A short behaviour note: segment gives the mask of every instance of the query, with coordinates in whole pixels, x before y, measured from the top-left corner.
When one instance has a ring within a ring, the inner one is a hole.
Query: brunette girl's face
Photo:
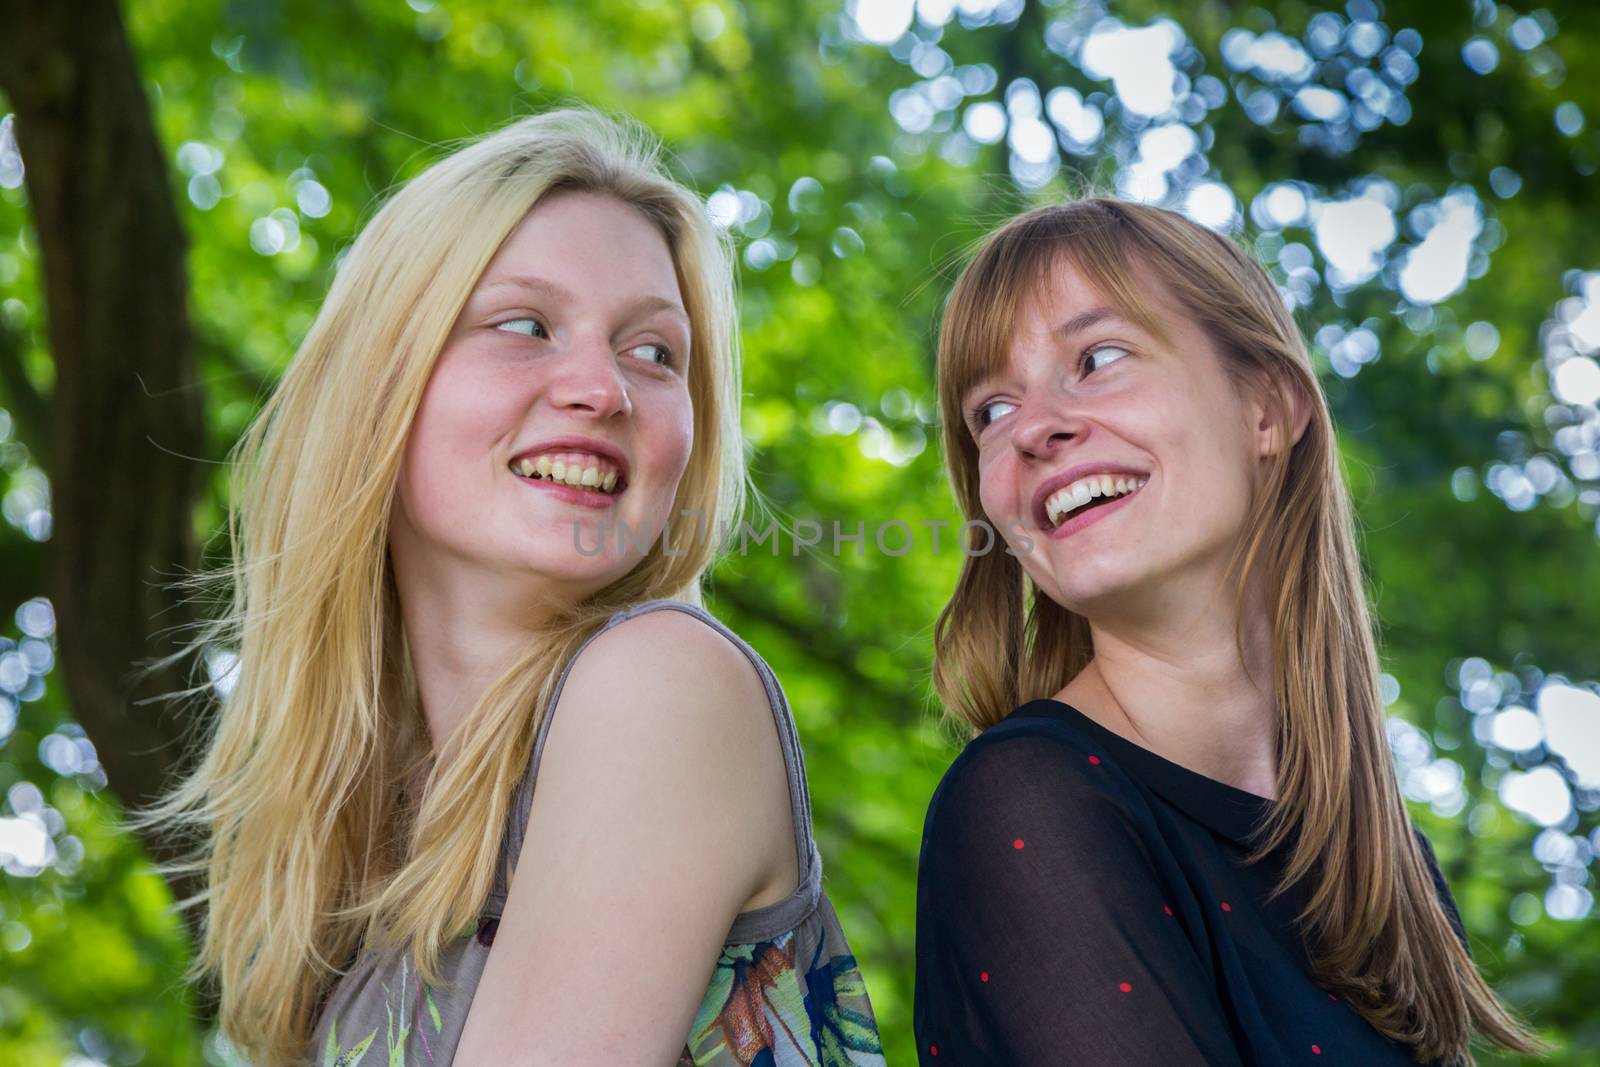
[[[608,195],[565,190],[543,197],[506,240],[476,283],[434,367],[409,436],[398,485],[390,551],[430,567],[463,569],[520,590],[530,582],[574,600],[598,590],[631,570],[665,526],[691,451],[694,429],[689,389],[691,334],[672,256],[661,231],[635,208]]]
[[[1143,290],[1167,339],[1161,340],[1121,317],[1065,259],[1021,308],[1007,362],[961,397],[969,431],[977,443],[981,503],[988,518],[1041,591],[1059,604],[1089,618],[1160,616],[1181,610],[1185,597],[1214,595],[1244,527],[1263,460],[1277,445],[1261,405],[1233,383],[1206,332],[1157,284]]]

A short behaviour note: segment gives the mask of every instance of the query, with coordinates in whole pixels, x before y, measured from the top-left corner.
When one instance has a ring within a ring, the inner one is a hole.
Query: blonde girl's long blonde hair
[[[571,108],[522,119],[441,159],[390,197],[349,250],[305,342],[235,452],[229,518],[232,564],[222,570],[229,606],[200,644],[237,650],[238,662],[194,772],[140,821],[190,835],[205,889],[186,903],[207,905],[193,976],[218,983],[222,1033],[257,1067],[302,1062],[318,1005],[340,968],[362,944],[409,947],[425,980],[435,979],[441,947],[471,928],[492,885],[507,808],[560,668],[615,610],[657,596],[699,601],[699,581],[715,550],[713,537],[742,506],[745,480],[738,420],[739,378],[732,262],[726,240],[707,222],[700,199],[669,177],[654,140],[636,125]],[[693,448],[673,506],[700,512],[697,529],[675,528],[670,552],[659,541],[629,574],[549,621],[485,693],[434,759],[420,708],[386,550],[390,512],[405,441],[433,364],[469,292],[498,247],[543,195],[566,188],[601,193],[630,205],[658,227],[669,246],[694,339]]]
[[[1090,198],[1023,213],[992,234],[960,275],[947,302],[940,338],[937,370],[946,457],[955,494],[967,519],[982,519],[976,445],[966,428],[960,399],[982,377],[1005,365],[1018,313],[1061,262],[1071,263],[1117,311],[1161,338],[1159,320],[1142,294],[1154,280],[1208,333],[1236,387],[1262,389],[1286,431],[1290,397],[1298,395],[1310,409],[1309,426],[1291,450],[1280,450],[1256,497],[1234,562],[1236,634],[1241,652],[1245,591],[1253,571],[1268,592],[1274,656],[1272,686],[1279,710],[1277,794],[1256,855],[1287,845],[1287,864],[1278,890],[1302,884],[1306,902],[1299,919],[1320,985],[1343,996],[1379,1032],[1413,1046],[1420,1059],[1469,1062],[1472,1033],[1511,1051],[1533,1052],[1542,1046],[1483,981],[1445,914],[1397,787],[1378,688],[1378,664],[1352,513],[1328,407],[1297,326],[1267,273],[1231,241],[1169,210],[1108,199]],[[1023,702],[1057,694],[1093,657],[1088,622],[1040,593],[1007,552],[975,553],[983,531],[976,530],[956,588],[936,625],[934,683],[948,711],[973,734],[998,721]]]

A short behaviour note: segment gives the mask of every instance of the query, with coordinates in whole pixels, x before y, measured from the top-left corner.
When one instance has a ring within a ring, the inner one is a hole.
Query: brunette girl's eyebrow
[[[1070,318],[1059,327],[1060,335],[1069,338],[1108,320],[1121,323],[1126,321],[1106,307],[1094,307]]]

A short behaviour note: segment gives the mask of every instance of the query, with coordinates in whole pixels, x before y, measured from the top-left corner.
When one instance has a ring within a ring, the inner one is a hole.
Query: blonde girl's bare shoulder
[[[714,827],[722,837],[713,855],[702,857],[733,885],[743,887],[736,906],[767,895],[794,872],[792,818],[785,761],[765,687],[752,661],[739,647],[700,618],[678,610],[657,610],[629,618],[601,634],[579,655],[557,705],[540,768],[537,796],[553,784],[581,804],[585,795],[631,798],[634,817],[664,824],[661,829],[685,844]]]
[[[685,702],[704,706],[694,722],[680,721],[681,728],[695,735],[713,725],[740,731],[740,727],[765,726],[762,736],[772,732],[765,688],[753,663],[738,646],[703,620],[685,611],[666,609],[640,614],[615,625],[597,637],[575,662],[560,702],[603,696],[613,701],[633,697],[645,705],[658,700],[674,705]]]

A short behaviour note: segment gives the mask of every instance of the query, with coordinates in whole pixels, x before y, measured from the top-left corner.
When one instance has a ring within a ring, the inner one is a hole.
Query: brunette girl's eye
[[[995,400],[985,402],[975,407],[971,414],[971,422],[976,431],[980,432],[985,429],[996,420],[1015,409],[1016,405],[1007,401]]]
[[[1126,349],[1115,345],[1106,345],[1091,350],[1085,353],[1082,360],[1082,373],[1086,375],[1111,363],[1121,359],[1129,354]]]
[[[494,329],[529,337],[548,337],[548,331],[538,319],[528,317],[504,321],[495,325]]]

